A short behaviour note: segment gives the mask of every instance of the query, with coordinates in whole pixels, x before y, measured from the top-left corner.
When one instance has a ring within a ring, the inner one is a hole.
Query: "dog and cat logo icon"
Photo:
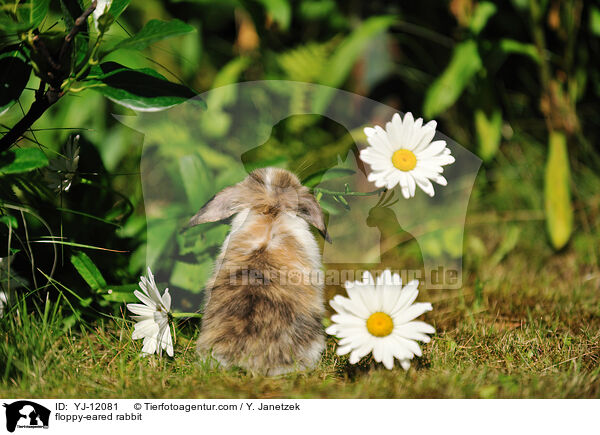
[[[10,433],[14,432],[16,428],[21,429],[25,428],[30,429],[41,428],[48,429],[50,416],[51,411],[45,407],[34,402],[25,400],[21,400],[8,404],[4,404],[6,416],[6,428]]]

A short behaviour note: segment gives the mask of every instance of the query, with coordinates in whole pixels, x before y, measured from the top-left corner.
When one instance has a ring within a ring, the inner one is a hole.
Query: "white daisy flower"
[[[422,352],[416,341],[429,342],[430,338],[427,334],[435,334],[435,329],[430,325],[413,319],[432,309],[431,303],[413,303],[418,295],[418,280],[413,280],[403,287],[400,276],[387,270],[375,282],[369,272],[364,272],[363,281],[347,282],[345,286],[349,297],[337,295],[330,303],[337,313],[331,317],[333,324],[325,331],[340,338],[337,350],[338,355],[350,354],[349,362],[355,364],[363,357],[372,352],[374,359],[378,362],[382,362],[386,368],[391,370],[394,365],[394,357],[399,360],[401,366],[407,371],[410,366],[410,360],[415,356],[421,356]]]
[[[167,288],[162,297],[159,292],[150,269],[148,267],[148,278],[142,276],[139,285],[143,292],[138,291],[134,291],[135,295],[143,304],[127,304],[127,308],[137,316],[132,316],[138,323],[135,324],[132,339],[144,339],[143,344],[142,353],[147,354],[160,353],[165,349],[169,356],[173,356],[173,345],[169,323],[169,318],[171,302],[171,296]]]
[[[385,187],[390,189],[400,184],[403,196],[407,199],[414,196],[417,185],[432,198],[435,193],[431,180],[443,186],[447,185],[447,180],[441,175],[444,166],[453,163],[455,159],[444,140],[432,140],[435,134],[437,124],[433,120],[423,126],[423,119],[419,118],[415,121],[412,114],[408,111],[402,119],[398,113],[393,116],[391,122],[387,122],[385,130],[379,126],[372,128],[368,127],[364,129],[369,146],[360,152],[360,159],[371,166],[371,172],[368,176],[368,180],[375,183],[376,187]]]

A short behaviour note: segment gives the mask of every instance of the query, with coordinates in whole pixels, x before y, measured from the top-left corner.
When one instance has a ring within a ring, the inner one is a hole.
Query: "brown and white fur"
[[[205,309],[197,349],[202,358],[211,356],[224,366],[240,366],[250,371],[267,375],[275,375],[297,370],[311,369],[317,364],[324,346],[324,338],[321,321],[324,311],[320,252],[316,241],[309,229],[309,223],[316,227],[328,241],[322,211],[313,196],[290,171],[274,168],[254,170],[245,180],[220,192],[203,207],[190,221],[190,225],[217,221],[233,216],[231,230],[224,243],[215,265],[215,270],[206,287]]]

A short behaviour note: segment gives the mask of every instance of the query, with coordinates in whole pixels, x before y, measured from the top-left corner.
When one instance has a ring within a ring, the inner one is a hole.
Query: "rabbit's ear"
[[[317,229],[327,242],[332,243],[331,239],[325,227],[324,216],[320,206],[312,194],[306,193],[300,197],[300,202],[298,212],[298,216],[302,218]]]
[[[238,185],[228,187],[217,194],[206,203],[191,219],[188,223],[187,227],[198,225],[203,223],[220,221],[231,216],[239,211],[238,194]]]

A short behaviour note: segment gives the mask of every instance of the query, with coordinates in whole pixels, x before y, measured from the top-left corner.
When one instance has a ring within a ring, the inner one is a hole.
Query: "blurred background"
[[[438,123],[438,129],[483,160],[469,205],[464,243],[466,295],[483,301],[482,282],[501,282],[510,273],[526,267],[543,274],[549,264],[566,264],[559,277],[597,280],[600,192],[599,116],[600,68],[600,1],[516,0],[499,2],[467,0],[405,2],[312,0],[114,1],[123,7],[104,36],[103,44],[121,49],[105,51],[103,77],[115,63],[189,89],[192,95],[237,82],[282,79],[314,83],[346,90]],[[121,302],[129,300],[147,261],[164,271],[171,287],[199,293],[228,227],[221,225],[208,226],[193,238],[182,236],[174,222],[165,221],[153,230],[154,243],[148,243],[146,212],[160,217],[164,210],[160,202],[144,203],[140,166],[144,135],[116,120],[113,114],[132,115],[139,106],[100,87],[95,90],[83,74],[81,87],[74,86],[40,117],[11,149],[38,148],[45,156],[37,166],[8,170],[12,158],[5,151],[0,191],[0,240],[2,268],[3,291],[59,295],[69,301],[70,323],[97,316],[97,310],[118,312]],[[246,169],[270,165],[287,167],[311,182],[305,158],[317,149],[330,154],[313,156],[314,163],[357,148],[348,132],[329,119],[307,115],[292,117],[278,124],[266,145],[242,156]],[[202,157],[184,161],[176,159],[187,149],[199,146],[184,132],[164,126],[154,138],[154,167],[184,187],[191,203],[199,204],[211,196],[193,187],[207,183],[217,190],[237,180],[226,170],[238,156],[234,145],[230,151],[204,149]],[[410,238],[400,240],[389,261],[418,268],[423,250],[460,256],[461,235],[452,230],[425,246],[410,245]],[[3,134],[20,121],[34,100],[40,80],[35,69],[17,98],[6,93],[0,123]],[[61,39],[70,25],[64,2],[52,1],[38,27],[44,36],[56,32]],[[179,23],[171,38],[123,44],[153,20]],[[2,21],[3,60],[19,41],[14,29]],[[225,137],[233,126],[225,115],[207,120],[215,137]],[[345,212],[344,198],[324,197],[322,204],[329,215]],[[236,96],[222,95],[205,103],[211,108],[225,106]],[[150,85],[139,101],[165,96]],[[505,261],[513,252],[521,252],[519,267]],[[96,30],[91,23],[83,42],[93,41]],[[167,255],[176,259],[176,264],[160,264]],[[387,212],[375,209],[371,221]]]

